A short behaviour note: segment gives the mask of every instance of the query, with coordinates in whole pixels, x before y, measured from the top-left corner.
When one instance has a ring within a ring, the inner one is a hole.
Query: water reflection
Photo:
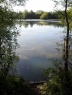
[[[53,21],[52,23],[52,20],[50,21],[51,20],[47,21],[41,21],[43,20],[39,21],[33,21],[35,20],[31,21],[26,20],[28,21],[24,20],[26,21],[21,20],[23,21],[15,21],[15,24],[19,24],[21,28],[22,24],[24,27],[24,28],[28,28],[28,26],[33,27],[33,25],[44,26],[48,26],[46,25],[51,26],[60,27],[64,27],[64,25],[59,21]]]
[[[52,60],[56,58],[60,58],[62,54],[62,50],[61,49],[58,53],[57,50],[54,48],[57,48],[56,43],[58,41],[62,40],[62,38],[60,38],[64,35],[60,32],[63,31],[64,27],[59,26],[59,24],[57,21],[55,26],[55,24],[54,23],[56,22],[53,22],[51,21],[49,25],[49,22],[45,21],[47,22],[43,21],[23,21],[19,22],[21,23],[21,27],[18,20],[18,23],[15,22],[17,27],[19,28],[20,26],[20,36],[18,38],[18,43],[20,44],[20,48],[17,50],[17,54],[20,56],[20,60],[17,65],[18,69],[18,71],[19,75],[24,77],[25,78],[27,79],[25,80],[35,81],[39,81],[44,79],[44,77],[42,75],[45,67],[46,68],[54,66],[52,64]],[[25,29],[24,24],[27,25],[29,26],[26,28]],[[31,28],[30,24],[30,22],[32,26],[33,25]],[[43,25],[40,25],[41,24]]]

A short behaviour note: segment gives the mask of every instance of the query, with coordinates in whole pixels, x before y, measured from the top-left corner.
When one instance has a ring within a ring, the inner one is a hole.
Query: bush
[[[46,89],[47,94],[45,95],[72,95],[72,89],[71,91],[72,87],[72,71],[70,70],[66,73],[63,67],[59,65],[61,65],[60,61],[58,64],[56,62],[55,67],[57,68],[52,68],[54,69],[50,68],[46,70],[45,71],[45,75],[48,76],[49,76],[49,80],[47,84],[47,91]]]
[[[23,78],[19,77],[12,76],[8,75],[6,78],[1,76],[0,77],[0,95],[30,95],[28,93],[30,90],[30,88],[28,84]]]

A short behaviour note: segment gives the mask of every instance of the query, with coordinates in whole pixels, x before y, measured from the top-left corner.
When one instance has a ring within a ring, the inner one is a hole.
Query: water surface
[[[18,56],[19,54],[20,59],[17,65],[19,75],[23,77],[27,80],[33,81],[37,81],[44,80],[43,73],[44,73],[44,69],[48,68],[53,66],[52,61],[54,59],[61,56],[62,54],[61,50],[59,53],[56,49],[57,48],[56,43],[57,42],[61,41],[64,34],[62,32],[64,29],[63,25],[60,24],[59,21],[55,21],[57,22],[51,20],[47,21],[26,20],[24,21],[16,21],[16,23],[15,21],[16,27],[20,29],[20,36],[18,38],[18,42],[20,46],[19,50],[18,48],[17,51]]]

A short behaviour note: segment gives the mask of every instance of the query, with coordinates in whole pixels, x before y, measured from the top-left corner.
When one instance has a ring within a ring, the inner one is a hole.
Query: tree
[[[4,77],[6,77],[12,67],[18,58],[15,53],[15,50],[17,47],[18,46],[16,38],[18,34],[18,32],[15,27],[13,23],[13,20],[11,19],[11,15],[9,15],[8,11],[5,9],[1,7],[0,8],[0,75]]]
[[[66,37],[66,50],[65,63],[64,62],[65,66],[65,72],[69,71],[68,70],[68,60],[69,62],[68,58],[69,52],[69,47],[68,49],[69,45],[69,38],[70,34],[69,36],[70,24],[71,22],[70,17],[68,11],[68,7],[71,6],[71,0],[66,0],[64,1],[65,5],[64,4],[65,8],[65,12],[64,10],[65,17],[65,21],[67,30]],[[66,76],[66,78],[67,78],[67,77]]]
[[[36,19],[40,19],[40,17],[43,13],[45,11],[39,10],[35,12],[35,17]]]
[[[15,52],[15,48],[16,49],[18,45],[16,37],[17,37],[18,33],[18,32],[15,26],[14,25],[13,21],[12,14],[9,8],[10,8],[10,2],[12,4],[21,5],[25,4],[25,0],[0,0],[0,66],[1,64],[0,69],[1,73],[0,71],[1,75],[3,75],[5,78],[6,76],[9,72],[12,67],[17,60],[18,58],[18,56],[16,56]]]
[[[66,42],[66,46],[64,47],[66,47],[65,52],[65,57],[64,62],[65,72],[69,71],[68,70],[68,62],[69,62],[68,58],[69,52],[69,47],[68,49],[69,45],[69,35],[70,37],[69,33],[70,29],[70,25],[72,21],[71,17],[70,13],[71,14],[68,10],[72,5],[72,0],[55,0],[55,1],[57,5],[60,4],[64,7],[64,10],[61,15],[63,15],[61,17],[64,24],[65,24],[66,28],[66,39],[65,37]]]
[[[23,14],[23,18],[26,19],[28,18],[29,14],[27,10],[24,10]]]
[[[44,12],[40,17],[40,19],[48,19],[48,12]]]
[[[27,18],[31,19],[35,19],[35,13],[31,10],[29,13],[29,17]]]
[[[64,54],[65,52],[64,61],[63,59],[59,60],[59,59],[54,62],[56,63],[55,66],[56,68],[51,69],[53,68],[51,68],[45,71],[45,74],[49,75],[49,79],[50,79],[48,82],[47,95],[69,95],[67,94],[71,95],[72,93],[72,89],[71,91],[72,87],[72,66],[71,68],[72,64],[71,62],[68,61],[70,61],[69,50],[70,35],[70,31],[71,27],[70,29],[71,25],[72,19],[71,15],[72,17],[71,12],[69,9],[70,6],[71,8],[72,4],[72,0],[55,0],[56,4],[61,3],[61,4],[64,8],[64,9],[61,15],[63,16],[61,18],[63,23],[64,23],[66,30],[66,36],[64,40],[65,40],[65,45],[64,43],[65,47],[65,51]],[[70,69],[69,67],[70,64]]]
[[[10,95],[8,94],[13,95],[23,94],[27,95],[28,90],[29,92],[29,86],[28,88],[26,81],[25,83],[24,79],[20,78],[19,77],[10,75],[14,68],[13,68],[18,60],[19,59],[15,52],[16,48],[18,48],[19,44],[18,46],[17,40],[18,39],[16,39],[19,33],[17,29],[14,25],[13,21],[12,14],[9,9],[5,6],[0,6],[0,94],[3,95]],[[0,1],[4,1],[6,0],[2,0]],[[18,89],[18,93],[17,91]]]
[[[18,19],[22,19],[23,18],[23,14],[20,10],[18,14]]]
[[[16,56],[15,51],[15,50],[18,46],[18,44],[16,38],[18,34],[18,32],[15,26],[14,25],[12,15],[12,11],[11,13],[10,9],[7,9],[9,8],[5,6],[7,6],[6,3],[7,3],[6,0],[1,0],[0,4],[2,4],[2,6],[0,6],[0,77],[4,76],[3,77],[5,78],[8,74],[10,71],[10,70],[14,65],[18,59],[18,56]]]
[[[58,11],[54,11],[56,12],[48,12],[48,19],[59,19],[60,17],[59,18],[60,12]]]
[[[2,3],[3,4],[7,3],[5,4],[9,3],[8,4],[10,3],[14,5],[25,5],[25,2],[28,0],[0,0],[0,5]]]

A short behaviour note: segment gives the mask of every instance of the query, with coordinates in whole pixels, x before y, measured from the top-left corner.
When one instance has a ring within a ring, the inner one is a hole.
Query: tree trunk
[[[68,72],[68,56],[69,50],[68,50],[69,38],[69,24],[67,11],[67,6],[68,0],[65,0],[65,17],[67,30],[66,41],[66,50],[65,54],[66,52],[65,57],[65,64],[64,62],[65,68],[65,72]]]

